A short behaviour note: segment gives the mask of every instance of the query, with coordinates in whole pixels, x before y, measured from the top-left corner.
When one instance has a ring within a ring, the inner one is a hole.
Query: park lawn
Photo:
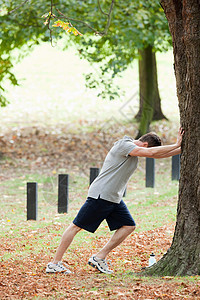
[[[94,235],[82,230],[75,238],[64,259],[74,273],[70,275],[59,274],[53,275],[45,273],[46,264],[52,259],[62,234],[67,225],[72,221],[87,193],[88,183],[88,178],[75,173],[71,175],[69,196],[70,194],[69,210],[68,214],[58,214],[56,205],[57,193],[56,178],[57,174],[48,175],[42,174],[19,174],[15,180],[6,180],[1,183],[1,187],[4,191],[4,201],[1,201],[1,243],[0,248],[1,264],[0,299],[7,299],[111,299],[198,299],[200,290],[199,277],[175,278],[171,277],[155,278],[149,278],[140,276],[141,269],[148,265],[148,259],[151,252],[155,253],[158,261],[170,246],[174,231],[177,199],[178,183],[170,180],[170,160],[166,159],[165,165],[160,167],[161,161],[157,161],[156,185],[154,189],[144,187],[144,159],[140,164],[141,166],[129,183],[125,200],[138,225],[137,230],[109,255],[114,273],[110,275],[101,274],[87,264],[88,258],[100,248],[111,235],[105,221]],[[26,182],[32,180],[37,181],[39,186],[39,208],[37,221],[26,221]],[[48,193],[47,188],[50,182],[51,188]]]

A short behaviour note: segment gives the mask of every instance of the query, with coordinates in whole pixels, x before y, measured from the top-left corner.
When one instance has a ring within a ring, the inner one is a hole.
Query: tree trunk
[[[162,0],[161,2],[168,20],[169,26],[173,41],[175,76],[176,76],[177,93],[179,102],[181,125],[185,130],[184,140],[182,145],[181,166],[181,170],[177,216],[175,231],[171,247],[159,262],[147,270],[145,274],[158,275],[200,275],[200,156],[199,152],[200,146],[200,54],[200,4],[198,0]]]
[[[157,73],[156,56],[155,52],[152,51],[153,68],[152,75],[154,79],[154,83],[153,85],[155,89],[154,109],[153,118],[152,120],[158,120],[167,119],[163,113],[161,107],[161,100],[158,87]]]
[[[162,112],[161,107],[161,101],[158,88],[157,74],[156,57],[155,52],[153,52],[152,46],[149,46],[143,50],[138,51],[141,57],[139,61],[139,85],[140,101],[139,110],[135,118],[141,121],[140,127],[139,131],[138,136],[144,134],[148,131],[148,127],[152,120],[160,120],[166,118]],[[143,118],[142,118],[142,114],[144,109],[145,106],[147,110],[144,114]],[[148,105],[144,105],[144,102],[148,102]],[[147,120],[142,119],[145,118]]]

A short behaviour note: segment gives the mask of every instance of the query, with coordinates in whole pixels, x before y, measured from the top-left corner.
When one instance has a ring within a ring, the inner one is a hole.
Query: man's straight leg
[[[46,273],[52,273],[63,272],[67,274],[72,273],[67,267],[65,264],[61,262],[61,260],[65,252],[72,242],[75,235],[82,229],[72,223],[65,231],[61,239],[60,245],[59,246],[56,252],[53,262],[48,263],[46,270]]]
[[[67,249],[70,245],[72,243],[73,239],[77,233],[81,230],[81,228],[72,223],[65,231],[62,236],[60,244],[57,250],[54,258],[53,263],[57,264],[62,258]]]
[[[97,210],[96,205],[97,207],[96,199],[90,198],[85,202],[79,211],[73,222],[65,231],[61,239],[60,245],[57,249],[53,262],[50,262],[47,266],[46,272],[49,273],[63,272],[67,273],[71,273],[61,261],[64,254],[72,242],[76,234],[82,229],[84,229],[90,232],[95,232],[96,228],[97,228],[104,218],[101,214],[100,214],[97,219],[97,215],[94,214]]]

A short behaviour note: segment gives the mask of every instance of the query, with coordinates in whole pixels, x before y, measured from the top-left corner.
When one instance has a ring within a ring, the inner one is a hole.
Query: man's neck
[[[134,144],[140,147],[142,147],[143,143],[142,142],[138,140],[134,140]]]
[[[139,140],[134,140],[134,144],[139,147],[143,147],[147,148],[148,147],[148,143],[146,142],[142,142]]]

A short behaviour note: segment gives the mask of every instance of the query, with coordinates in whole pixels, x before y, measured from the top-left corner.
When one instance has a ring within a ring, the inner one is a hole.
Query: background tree
[[[150,274],[175,275],[200,275],[200,179],[200,158],[199,154],[200,140],[200,103],[199,99],[200,91],[200,18],[200,4],[198,0],[187,0],[183,1],[169,0],[162,0],[162,5],[169,23],[169,27],[172,34],[177,92],[179,103],[181,124],[185,130],[184,143],[183,141],[181,160],[181,172],[176,226],[172,244],[166,255],[153,267],[147,272]]]

